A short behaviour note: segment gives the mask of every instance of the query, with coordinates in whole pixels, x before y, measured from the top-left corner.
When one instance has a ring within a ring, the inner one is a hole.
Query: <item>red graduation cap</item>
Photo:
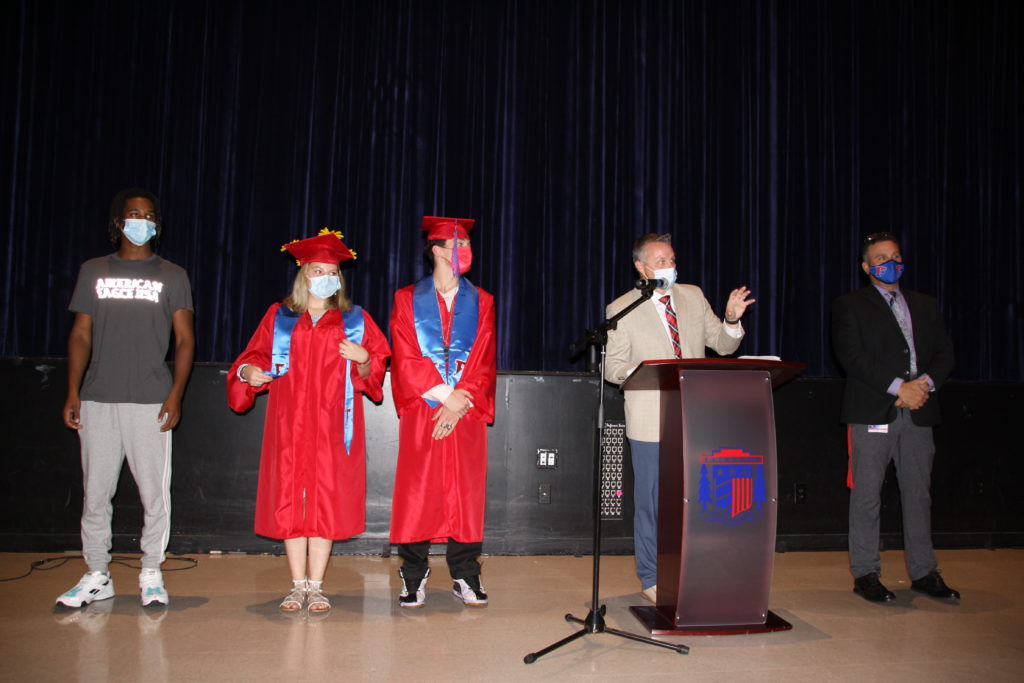
[[[342,241],[343,233],[323,228],[317,236],[301,240],[295,240],[282,246],[281,251],[289,251],[296,259],[297,264],[301,266],[310,262],[333,263],[339,263],[356,257],[356,253],[348,248]]]
[[[457,238],[464,239],[469,239],[469,234],[475,223],[475,219],[423,216],[421,229],[427,232],[427,240],[444,239],[453,239],[453,234],[457,234]]]

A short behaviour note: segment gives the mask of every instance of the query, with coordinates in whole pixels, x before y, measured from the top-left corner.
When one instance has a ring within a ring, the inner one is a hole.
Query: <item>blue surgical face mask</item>
[[[670,289],[675,284],[677,276],[677,271],[675,267],[670,268],[666,268],[654,270],[654,279],[662,279],[666,281],[667,285],[664,289]]]
[[[903,263],[892,260],[886,262],[875,266],[869,266],[869,273],[876,278],[881,281],[888,284],[896,283],[904,273],[905,267]]]
[[[321,299],[326,299],[331,297],[340,289],[341,285],[340,279],[337,275],[330,274],[314,277],[309,277],[310,285],[308,289],[311,294]]]
[[[155,236],[156,232],[156,225],[152,220],[129,218],[124,220],[124,224],[123,231],[128,240],[137,246],[143,246]]]

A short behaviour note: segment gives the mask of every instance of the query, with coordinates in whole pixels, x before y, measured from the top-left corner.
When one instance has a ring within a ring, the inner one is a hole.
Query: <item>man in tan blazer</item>
[[[744,334],[740,320],[746,309],[755,300],[749,298],[750,291],[745,287],[732,290],[726,305],[726,318],[724,322],[715,315],[699,287],[692,285],[676,284],[675,254],[671,244],[671,234],[651,234],[643,235],[634,243],[633,254],[634,264],[641,278],[648,280],[662,280],[663,289],[656,288],[652,297],[618,322],[617,329],[609,331],[606,357],[605,380],[620,385],[635,367],[645,360],[681,358],[704,358],[706,346],[723,355],[735,353]],[[629,440],[634,473],[634,536],[637,572],[644,597],[656,603],[657,517],[660,412],[659,391],[629,391],[625,397],[626,434]],[[606,315],[610,318],[642,296],[637,288],[618,298],[606,307]]]

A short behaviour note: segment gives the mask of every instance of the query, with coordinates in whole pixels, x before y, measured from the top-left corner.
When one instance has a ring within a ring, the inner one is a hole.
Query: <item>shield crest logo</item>
[[[764,457],[739,448],[729,448],[716,451],[710,455],[700,456],[701,465],[698,498],[701,517],[708,521],[728,526],[738,526],[761,518],[766,497],[764,474]]]

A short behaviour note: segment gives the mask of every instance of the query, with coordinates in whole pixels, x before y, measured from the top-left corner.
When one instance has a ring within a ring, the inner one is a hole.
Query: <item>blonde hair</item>
[[[292,311],[296,313],[305,313],[308,308],[309,293],[306,281],[307,272],[309,264],[307,263],[300,267],[295,277],[290,295],[284,300],[284,304]],[[337,309],[342,312],[346,312],[352,309],[351,301],[346,294],[346,286],[344,277],[339,269],[338,275],[341,285],[338,291],[332,296],[325,300],[327,309]]]

